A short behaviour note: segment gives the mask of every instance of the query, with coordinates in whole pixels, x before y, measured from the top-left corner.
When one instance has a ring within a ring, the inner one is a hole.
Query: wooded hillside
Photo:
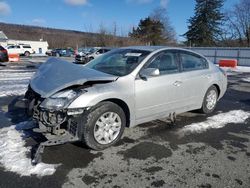
[[[6,34],[9,39],[26,40],[33,40],[37,41],[41,39],[49,42],[49,48],[58,48],[71,47],[76,48],[76,46],[112,46],[114,47],[119,46],[124,46],[141,44],[137,41],[126,37],[113,36],[109,34],[91,33],[69,30],[57,29],[49,28],[34,26],[20,25],[14,24],[0,23],[0,31],[2,31]]]

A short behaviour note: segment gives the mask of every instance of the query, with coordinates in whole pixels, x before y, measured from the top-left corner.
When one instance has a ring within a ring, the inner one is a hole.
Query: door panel
[[[196,71],[186,72],[182,73],[183,87],[182,85],[184,92],[185,90],[185,96],[186,100],[185,104],[191,107],[193,106],[196,107],[202,104],[203,98],[208,87],[207,83],[208,85],[209,79],[212,77],[206,77],[206,75],[209,75],[209,70],[198,70],[200,71]]]
[[[136,120],[142,119],[146,119],[151,117],[160,116],[167,116],[169,112],[175,112],[175,110],[181,107],[183,102],[183,95],[182,88],[183,90],[182,81],[179,74],[175,74],[171,75],[167,75],[156,77],[150,78],[146,81],[139,79],[135,81],[136,116]]]
[[[183,88],[185,92],[185,96],[186,100],[185,104],[190,107],[190,110],[196,108],[200,108],[203,101],[203,98],[208,87],[209,87],[208,84],[211,78],[211,76],[207,61],[202,57],[197,55],[190,52],[180,52],[180,56],[182,71]]]
[[[182,81],[180,77],[179,66],[175,52],[166,50],[158,53],[147,63],[143,69],[158,69],[161,75],[154,77],[150,76],[145,79],[139,78],[135,80],[136,118],[138,122],[143,122],[143,120],[149,120],[156,119],[160,117],[164,117],[169,115],[169,112],[174,112],[176,109],[181,107],[182,99]]]

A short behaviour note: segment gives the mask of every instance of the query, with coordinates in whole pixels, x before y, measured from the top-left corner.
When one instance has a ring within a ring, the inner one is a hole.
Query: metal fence
[[[224,48],[206,47],[190,47],[192,48],[187,48],[189,49],[199,53],[203,55],[208,58],[211,62],[218,63],[219,63],[219,60],[224,59],[237,59],[238,61],[238,65],[243,66],[250,66],[250,48]]]

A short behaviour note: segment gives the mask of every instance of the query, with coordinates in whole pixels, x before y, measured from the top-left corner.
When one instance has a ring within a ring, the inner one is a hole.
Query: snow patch
[[[35,71],[20,70],[10,69],[6,69],[4,70],[0,70],[0,83],[1,81],[0,88],[0,97],[10,96],[17,95],[17,96],[22,95],[26,92],[29,81],[32,76],[33,76],[34,72]]]
[[[209,129],[218,129],[223,127],[227,124],[232,123],[244,123],[246,119],[247,119],[250,117],[250,113],[242,110],[234,110],[226,113],[221,113],[217,115],[207,118],[207,120],[203,122],[190,124],[191,125],[187,125],[181,129],[177,132],[180,136],[188,135],[194,133],[200,133],[204,132]]]
[[[250,82],[250,77],[246,78],[241,79],[246,82]]]
[[[221,68],[226,72],[227,72],[228,75],[234,75],[236,73],[250,73],[250,67],[242,66],[237,66],[236,68],[226,67],[219,67]]]
[[[50,164],[40,163],[35,166],[31,166],[31,159],[26,156],[26,154],[30,152],[30,148],[29,147],[25,147],[25,142],[23,138],[22,132],[17,130],[17,129],[21,129],[21,127],[27,127],[32,126],[30,122],[23,122],[16,125],[14,125],[0,129],[0,165],[2,166],[8,171],[14,172],[22,176],[32,176],[30,175],[44,176],[53,175],[56,170],[57,165]]]

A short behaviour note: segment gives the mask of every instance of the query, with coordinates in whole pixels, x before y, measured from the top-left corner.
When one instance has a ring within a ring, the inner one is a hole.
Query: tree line
[[[112,27],[107,27],[101,23],[98,30],[94,32],[91,27],[85,28],[86,32],[56,29],[32,26],[28,26],[12,24],[0,23],[0,30],[4,31],[7,36],[12,39],[25,40],[37,40],[41,39],[48,41],[50,48],[56,48],[90,46],[105,46],[116,47],[136,45],[159,45],[178,46],[182,45],[189,46],[205,47],[209,46],[246,47],[250,47],[250,0],[240,0],[228,10],[223,9],[225,0],[195,0],[194,15],[187,20],[188,26],[187,32],[181,35],[186,39],[184,43],[180,44],[177,39],[178,38],[175,30],[172,25],[166,8],[159,7],[155,9],[145,18],[141,19],[137,26],[132,27],[129,33],[124,32],[114,23]]]
[[[196,14],[187,20],[188,24],[188,31],[182,35],[186,40],[183,45],[190,46],[200,46],[204,47],[211,46],[229,46],[250,47],[250,0],[240,0],[229,10],[223,10],[224,0],[196,0],[194,11]],[[158,9],[154,10],[152,14],[146,18],[141,20],[137,27],[134,27],[129,34],[130,37],[137,39],[147,45],[176,45],[176,33],[169,20],[167,10],[159,7]]]
[[[71,30],[58,29],[42,27],[22,25],[16,24],[0,23],[0,31],[2,31],[6,34],[9,39],[22,40],[34,41],[38,41],[42,39],[44,41],[48,41],[49,48],[65,48],[70,47],[72,48],[83,47],[104,46],[115,47],[137,45],[143,44],[138,40],[130,38],[126,36],[120,36],[114,32],[116,25],[112,30],[108,30],[105,26],[100,25],[98,32],[93,32],[90,28],[88,32],[83,32]]]

